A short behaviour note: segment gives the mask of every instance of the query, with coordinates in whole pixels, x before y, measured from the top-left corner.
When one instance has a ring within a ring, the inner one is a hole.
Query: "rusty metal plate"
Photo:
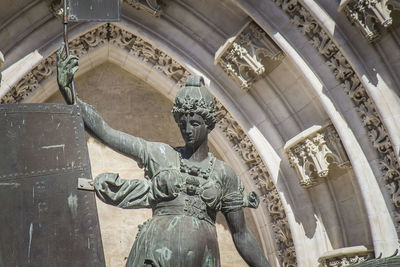
[[[77,190],[78,178],[92,179],[83,123],[78,107],[58,104],[7,104],[0,106],[0,260],[0,266],[105,266],[94,192]]]
[[[82,21],[120,21],[120,0],[69,0],[69,21],[75,22]]]

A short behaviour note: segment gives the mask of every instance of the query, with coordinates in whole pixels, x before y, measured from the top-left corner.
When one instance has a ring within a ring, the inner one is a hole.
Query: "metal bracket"
[[[93,180],[84,178],[78,178],[78,186],[77,188],[82,190],[93,191],[94,191]]]

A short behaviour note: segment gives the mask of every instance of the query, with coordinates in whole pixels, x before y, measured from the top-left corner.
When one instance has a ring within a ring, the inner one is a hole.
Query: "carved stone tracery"
[[[279,63],[283,59],[284,55],[280,49],[260,27],[253,22],[248,22],[235,37],[231,38],[217,51],[216,55],[215,64],[221,66],[224,71],[236,81],[243,90],[247,91],[251,88],[252,84],[265,74],[271,72]]]
[[[354,246],[352,247],[346,247],[326,252],[318,258],[319,267],[333,267],[352,266],[359,263],[363,262],[369,259],[374,258],[374,251],[364,246]]]
[[[400,2],[393,0],[351,0],[349,1],[342,1],[339,10],[343,10],[346,14],[349,20],[358,27],[370,43],[378,39],[381,35],[383,29],[390,27],[392,24],[392,10],[400,10]]]
[[[310,43],[319,53],[324,59],[326,63],[331,69],[335,77],[340,83],[343,89],[353,102],[356,110],[359,114],[362,122],[374,147],[379,154],[379,165],[381,172],[381,177],[377,179],[383,182],[388,189],[388,192],[392,199],[393,207],[393,218],[399,235],[400,233],[400,206],[395,205],[400,202],[400,196],[394,193],[400,191],[400,165],[398,161],[386,129],[377,111],[375,104],[368,94],[357,75],[343,54],[330,37],[325,30],[305,7],[297,0],[271,0],[289,16],[291,21],[297,28],[300,32],[308,38]]]
[[[221,103],[217,101],[217,110],[218,126],[230,141],[240,157],[249,168],[249,173],[258,187],[261,194],[261,199],[263,200],[271,218],[273,232],[275,239],[277,252],[281,266],[296,267],[296,255],[293,241],[286,214],[277,190],[269,174],[267,169],[255,147],[237,122]],[[162,51],[155,47],[147,41],[127,31],[120,28],[115,24],[104,24],[70,41],[69,44],[71,54],[83,56],[104,45],[111,45],[125,50],[132,56],[142,61],[150,66],[153,70],[161,73],[166,76],[178,85],[183,85],[186,79],[191,73],[176,61]],[[1,99],[0,103],[10,103],[21,102],[30,95],[41,89],[42,85],[46,79],[55,79],[56,66],[55,51],[43,60],[12,87],[8,93]]]
[[[336,168],[346,168],[350,167],[350,163],[339,137],[333,125],[329,125],[311,132],[306,136],[299,134],[300,137],[295,137],[285,145],[285,150],[288,156],[290,164],[296,171],[298,175],[300,185],[306,188],[316,185],[321,182],[321,178],[327,177]]]

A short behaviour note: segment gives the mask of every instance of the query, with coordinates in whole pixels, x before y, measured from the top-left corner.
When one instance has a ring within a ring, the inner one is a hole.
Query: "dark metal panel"
[[[105,266],[94,192],[77,190],[78,178],[91,178],[90,166],[83,124],[78,107],[58,104],[9,104],[0,106],[0,266]]]
[[[69,0],[69,21],[77,22],[80,21],[120,21],[120,0]]]

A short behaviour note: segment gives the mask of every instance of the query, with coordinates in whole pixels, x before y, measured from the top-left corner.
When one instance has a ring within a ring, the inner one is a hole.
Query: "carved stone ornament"
[[[308,38],[310,43],[323,58],[326,64],[330,67],[335,78],[340,84],[352,101],[358,113],[371,141],[379,156],[378,164],[381,172],[381,177],[377,177],[377,181],[385,186],[392,201],[393,207],[393,212],[392,216],[396,226],[398,234],[400,235],[400,165],[387,131],[378,112],[375,104],[368,94],[357,75],[343,54],[325,30],[306,8],[297,0],[271,0],[289,16],[290,20],[302,34]]]
[[[285,211],[277,190],[264,163],[251,141],[236,121],[223,105],[217,101],[216,104],[217,119],[218,121],[217,125],[231,142],[240,157],[249,168],[248,172],[253,179],[258,188],[262,199],[271,219],[272,226],[275,242],[275,247],[279,258],[280,266],[297,267],[295,250],[293,240]],[[128,31],[119,28],[116,24],[101,24],[98,28],[92,30],[77,37],[69,42],[70,53],[81,57],[104,45],[111,45],[127,51],[129,55],[137,58],[152,67],[154,71],[158,71],[162,74],[166,76],[179,86],[183,84],[190,72],[164,52],[156,48],[151,44],[145,40]],[[46,80],[55,79],[56,65],[56,51],[54,53],[45,58],[13,86],[7,94],[1,99],[0,103],[10,103],[21,102],[30,95],[41,89],[42,85]]]
[[[236,81],[243,90],[247,91],[251,88],[252,84],[265,74],[271,72],[280,62],[283,59],[284,55],[282,51],[260,27],[254,22],[250,21],[233,37],[228,39],[226,43],[216,52],[214,64],[216,65],[220,65],[225,72]]]
[[[285,150],[289,158],[290,165],[295,169],[299,179],[300,185],[306,188],[313,186],[319,183],[322,178],[328,177],[334,168],[347,168],[351,166],[346,153],[338,135],[333,125],[327,125],[329,126],[322,127],[314,126],[288,141],[285,146]]]
[[[50,13],[58,19],[62,20],[63,16],[63,0],[46,0]]]
[[[319,264],[319,267],[340,267],[347,266],[360,263],[365,261],[374,257],[374,251],[367,248],[363,246],[356,246],[354,247],[347,247],[338,249],[324,253],[318,260]]]
[[[342,0],[339,9],[344,11],[350,21],[358,27],[369,42],[373,42],[379,38],[383,29],[387,28],[392,25],[392,14],[391,14],[393,10],[400,10],[400,2],[396,0]]]

